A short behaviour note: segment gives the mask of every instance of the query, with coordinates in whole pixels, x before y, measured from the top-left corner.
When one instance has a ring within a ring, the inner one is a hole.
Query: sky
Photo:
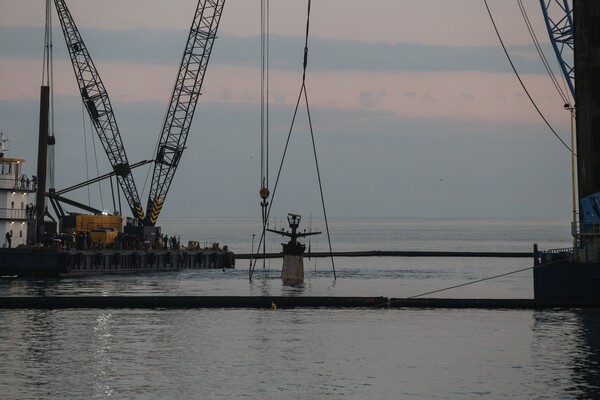
[[[570,153],[550,132],[523,91],[501,48],[482,0],[379,0],[372,2],[353,0],[313,0],[311,10],[308,65],[306,85],[327,214],[336,217],[453,218],[570,218]],[[260,0],[227,0],[185,152],[160,217],[243,217],[260,215]],[[191,0],[107,0],[80,0],[67,3],[108,91],[130,163],[152,158],[197,1]],[[44,2],[40,0],[3,0],[0,4],[0,128],[11,140],[11,155],[26,158],[29,174],[35,173],[39,89],[42,77]],[[280,0],[271,2],[270,9],[269,187],[273,188],[301,84],[307,9],[306,0]],[[56,188],[64,188],[110,170],[105,156],[100,150],[94,157],[91,127],[83,116],[80,98],[57,19],[54,15],[54,131],[56,138]],[[487,1],[523,82],[548,121],[565,141],[570,142],[570,118],[539,59],[516,2]],[[306,109],[303,104],[294,123],[289,148],[273,203],[272,215],[282,217],[288,212],[321,217],[322,209]],[[556,75],[559,70],[551,51],[538,0],[524,0],[526,10]],[[79,200],[110,211],[109,186],[72,194]],[[148,169],[135,171],[136,183],[144,204],[148,195]]]

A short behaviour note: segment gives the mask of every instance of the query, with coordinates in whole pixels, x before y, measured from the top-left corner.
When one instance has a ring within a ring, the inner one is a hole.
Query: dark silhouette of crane
[[[64,0],[54,0],[55,4],[81,95],[88,113],[114,171],[104,177],[116,175],[134,217],[147,226],[154,226],[160,213],[183,152],[194,113],[222,13],[225,0],[198,0],[194,17],[165,119],[154,159],[154,167],[146,215],[141,204],[121,137],[107,91],[102,81]],[[143,165],[144,161],[135,165]]]
[[[110,163],[135,218],[143,220],[144,214],[134,180],[108,94],[68,8],[64,0],[55,0],[54,2],[65,39],[67,47],[82,98],[96,132],[108,157]]]
[[[147,206],[147,213],[143,224],[152,226],[156,223],[184,150],[192,120],[208,63],[222,12],[225,0],[199,0],[195,14],[167,112],[156,153],[152,181]]]

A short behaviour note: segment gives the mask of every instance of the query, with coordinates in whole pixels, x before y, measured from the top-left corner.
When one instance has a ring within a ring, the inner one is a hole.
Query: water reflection
[[[600,382],[598,378],[600,374],[600,310],[575,310],[569,311],[560,310],[556,311],[542,311],[534,313],[534,341],[532,345],[532,354],[536,370],[552,371],[554,378],[549,384],[564,391],[563,395],[583,399],[600,398]]]
[[[106,397],[115,394],[115,390],[111,386],[112,360],[111,355],[111,351],[113,339],[112,329],[113,325],[113,317],[111,313],[102,313],[96,319],[94,329],[94,334],[92,339],[90,351],[94,361],[92,368],[94,369],[93,376],[93,388],[94,392],[93,397]]]
[[[584,394],[581,398],[600,398],[600,310],[583,310],[576,313],[581,327],[578,335],[580,343],[580,350],[573,359],[573,380],[578,389]]]

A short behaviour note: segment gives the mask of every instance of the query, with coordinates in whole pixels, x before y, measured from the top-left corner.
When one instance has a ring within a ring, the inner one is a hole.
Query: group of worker
[[[23,174],[22,174],[20,178],[20,186],[17,188],[21,189],[32,190],[37,190],[37,177],[34,175],[31,176],[31,180],[27,175]]]
[[[26,213],[27,219],[34,219],[36,215],[36,209],[32,202],[31,204],[26,205]]]
[[[161,246],[163,249],[167,249],[176,250],[180,249],[180,237],[178,238],[174,236],[168,237],[168,235],[164,235],[161,233],[159,237],[159,241],[158,245],[159,249]]]

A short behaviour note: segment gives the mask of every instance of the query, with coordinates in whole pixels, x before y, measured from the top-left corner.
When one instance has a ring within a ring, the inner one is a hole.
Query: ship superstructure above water
[[[32,214],[30,203],[29,195],[35,191],[35,176],[29,177],[23,173],[22,169],[25,159],[13,158],[8,157],[9,145],[9,140],[0,132],[0,237],[3,241],[3,247],[16,247],[22,245],[26,245],[28,240],[28,222]]]

